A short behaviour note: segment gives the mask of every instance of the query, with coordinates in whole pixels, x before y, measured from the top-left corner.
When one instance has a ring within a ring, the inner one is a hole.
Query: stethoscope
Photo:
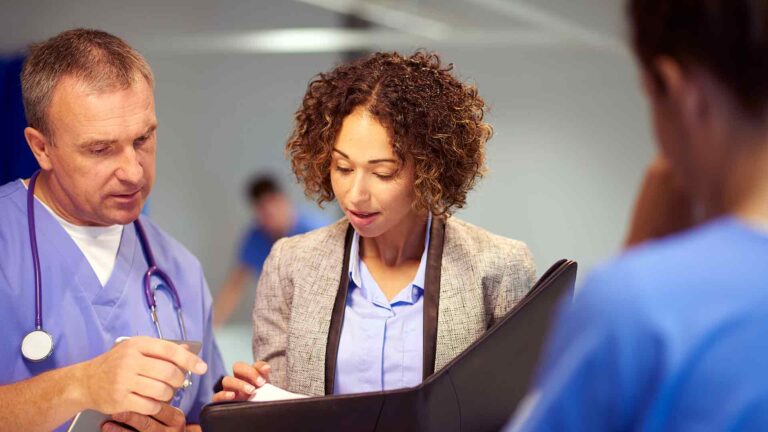
[[[52,355],[54,348],[54,341],[51,335],[43,329],[42,314],[42,288],[40,262],[36,237],[34,210],[34,189],[40,170],[33,174],[28,185],[27,200],[28,225],[34,271],[35,295],[35,329],[27,334],[22,340],[21,349],[24,358],[33,362],[43,361]],[[180,297],[171,279],[165,272],[158,268],[143,227],[137,218],[133,223],[143,252],[149,268],[143,276],[143,289],[148,308],[159,338],[163,339],[162,333],[158,319],[155,292],[164,286],[171,295],[181,333],[182,339],[187,340],[186,328],[183,318]],[[150,280],[153,276],[158,278],[161,283],[153,291]],[[190,384],[189,376],[184,385],[187,388]]]

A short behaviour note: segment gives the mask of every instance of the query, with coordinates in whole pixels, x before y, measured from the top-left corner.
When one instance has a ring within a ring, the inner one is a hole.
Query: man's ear
[[[24,128],[24,134],[27,142],[38,163],[43,170],[50,170],[52,166],[49,154],[50,145],[48,138],[35,128],[29,127]]]
[[[655,60],[654,65],[659,80],[664,87],[664,90],[683,121],[692,126],[700,125],[710,113],[709,99],[706,93],[706,84],[696,68],[690,68],[685,71],[679,62],[667,56],[662,56]]]

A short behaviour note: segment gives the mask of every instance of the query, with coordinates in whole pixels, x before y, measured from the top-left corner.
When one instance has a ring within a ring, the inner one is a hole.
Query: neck
[[[407,261],[420,260],[425,246],[425,238],[428,214],[424,213],[414,213],[410,217],[388,231],[377,237],[367,238],[361,238],[361,248],[360,252],[361,258],[377,259],[388,266],[397,266]]]
[[[69,223],[79,226],[94,226],[94,224],[80,219],[74,216],[73,207],[60,185],[55,181],[49,173],[45,171],[41,171],[37,178],[34,193],[35,197],[41,201],[59,217]],[[29,179],[24,182],[29,188]]]
[[[714,215],[719,214],[732,214],[743,219],[758,223],[768,223],[768,135],[764,139],[748,143],[747,149],[730,163],[718,194],[720,198],[712,207]]]

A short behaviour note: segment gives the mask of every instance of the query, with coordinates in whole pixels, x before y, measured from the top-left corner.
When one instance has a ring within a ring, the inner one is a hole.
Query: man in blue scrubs
[[[647,238],[673,231],[686,217],[697,222],[693,228],[639,245],[593,272],[571,306],[563,308],[535,385],[508,429],[518,431],[715,431],[768,430],[768,247],[768,0],[629,0],[633,40],[650,106],[661,154],[651,168],[636,212],[634,233],[645,233]],[[681,215],[676,197],[683,193],[696,210]]]
[[[42,306],[37,308],[27,206],[28,180],[17,180],[0,187],[0,333],[0,430],[63,430],[78,411],[89,409],[113,415],[115,421],[141,430],[162,431],[200,430],[187,423],[197,423],[201,406],[210,400],[214,383],[226,372],[211,333],[211,299],[199,262],[187,250],[145,217],[141,217],[152,253],[159,267],[168,274],[178,290],[188,340],[203,342],[199,357],[175,343],[159,339],[151,319],[141,280],[148,267],[134,224],[155,180],[156,126],[152,72],[141,55],[115,36],[100,31],[79,29],[65,32],[32,48],[22,73],[22,87],[28,124],[24,135],[41,168],[34,190],[34,216],[42,279]],[[52,336],[54,347],[49,357],[34,362],[22,356],[22,340],[34,327],[39,312],[43,329]],[[157,290],[156,299],[160,324],[164,339],[182,339],[181,327],[167,290]],[[186,371],[192,371],[191,386],[177,391],[184,381]],[[107,423],[102,430],[125,430],[114,423]],[[118,337],[130,338],[116,344]]]

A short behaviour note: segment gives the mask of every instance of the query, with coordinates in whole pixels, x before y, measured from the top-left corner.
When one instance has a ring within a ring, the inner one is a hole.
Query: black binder
[[[288,432],[297,431],[497,431],[505,424],[527,391],[534,374],[552,319],[560,298],[572,295],[576,277],[577,263],[569,260],[559,260],[543,275],[524,299],[480,338],[441,370],[416,387],[391,391],[321,397],[273,402],[230,402],[210,404],[203,409],[201,416],[203,430],[207,432],[234,432],[276,430]]]

